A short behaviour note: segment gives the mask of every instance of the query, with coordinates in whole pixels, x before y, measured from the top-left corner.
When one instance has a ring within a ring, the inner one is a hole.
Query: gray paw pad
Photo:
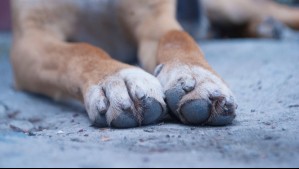
[[[148,125],[156,123],[162,118],[164,113],[163,109],[161,105],[156,99],[152,98],[146,98],[142,100],[143,114],[143,119],[142,124],[144,125]]]
[[[124,112],[119,115],[119,116],[112,120],[111,125],[111,127],[120,128],[129,128],[138,127],[139,125],[137,121],[133,115],[134,114],[130,113]]]
[[[210,116],[211,104],[207,101],[203,99],[199,99],[201,100],[194,100],[186,103],[180,108],[181,114],[188,124],[192,124],[197,125],[202,124],[207,121]]]
[[[178,119],[179,117],[179,115],[177,111],[179,103],[179,102],[185,94],[185,91],[181,88],[175,88],[167,90],[165,94],[166,96],[166,102],[169,107],[171,111],[172,115],[175,115]]]

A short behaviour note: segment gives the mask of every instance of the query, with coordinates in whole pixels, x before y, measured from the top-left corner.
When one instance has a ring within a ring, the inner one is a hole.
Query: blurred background
[[[197,35],[199,34],[206,33],[207,30],[195,30],[194,27],[199,28],[197,27],[201,24],[202,27],[206,27],[204,25],[205,23],[202,11],[201,9],[202,7],[200,0],[178,0],[177,7],[178,10],[177,17],[181,23],[182,23],[186,30],[192,34],[197,38],[201,38],[204,36],[202,35]],[[11,0],[1,0],[0,3],[0,31],[11,31],[10,1]],[[276,2],[291,6],[298,6],[299,8],[299,0],[276,0]],[[218,38],[222,36],[220,36],[213,36],[213,38]],[[208,29],[206,28],[201,28],[204,29]]]
[[[0,3],[0,31],[9,31],[11,28],[11,20],[10,13],[9,0],[1,0]]]

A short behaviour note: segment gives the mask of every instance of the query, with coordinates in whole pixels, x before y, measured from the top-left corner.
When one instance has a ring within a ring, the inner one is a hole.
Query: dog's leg
[[[175,1],[171,0],[155,1],[127,0],[122,3],[122,16],[138,42],[139,46],[139,57],[146,69],[152,71],[156,65],[155,74],[162,84],[166,97],[166,101],[173,114],[184,123],[198,125],[204,124],[215,125],[224,125],[232,122],[235,117],[235,111],[236,105],[232,93],[224,82],[212,69],[206,61],[196,42],[183,30],[175,18]]]
[[[51,11],[46,11],[48,17],[33,20],[25,15],[19,16],[16,12],[14,15],[14,41],[11,55],[15,76],[16,86],[19,89],[42,94],[55,98],[69,97],[78,99],[84,102],[89,116],[92,122],[101,127],[109,126],[122,128],[133,127],[155,123],[165,115],[166,107],[163,98],[164,96],[161,85],[155,77],[136,67],[127,65],[111,59],[109,55],[102,50],[91,45],[83,43],[69,43],[65,41],[65,32],[60,29],[59,23],[54,24],[44,25],[52,14]],[[69,24],[67,18],[63,24],[64,29]],[[38,16],[44,16],[40,13],[34,13],[33,17]],[[22,11],[14,11],[19,13]],[[53,14],[58,16],[58,13]]]
[[[123,1],[119,1],[119,16],[124,23],[128,28],[129,32],[133,35],[136,40],[138,44],[138,54],[139,60],[143,68],[148,71],[152,73],[157,64],[156,54],[158,46],[158,42],[160,38],[170,30],[182,30],[182,28],[175,18],[176,7],[175,4],[176,4],[174,0],[149,0],[151,1],[143,0],[127,0]]]
[[[161,119],[165,110],[165,106],[162,89],[158,81],[152,76],[139,68],[123,64],[112,59],[102,50],[84,43],[69,44],[54,38],[47,32],[33,32],[15,40],[12,52],[12,59],[16,80],[16,84],[18,88],[32,92],[44,94],[54,98],[71,97],[79,99],[84,102],[89,116],[92,122],[96,125],[102,127],[110,126],[123,128],[130,127],[135,127],[141,125],[146,125],[154,123]]]

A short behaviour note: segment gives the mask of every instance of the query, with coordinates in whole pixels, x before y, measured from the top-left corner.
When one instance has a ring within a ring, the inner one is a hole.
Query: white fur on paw
[[[178,107],[187,102],[191,100],[200,99],[204,99],[209,100],[211,96],[220,96],[225,98],[227,102],[234,102],[234,97],[231,91],[227,86],[224,81],[214,74],[207,70],[199,66],[189,65],[184,65],[177,63],[178,64],[165,65],[157,77],[161,83],[163,87],[164,93],[168,90],[176,87],[180,87],[184,89],[187,94],[181,99]]]
[[[160,103],[164,110],[166,109],[166,105],[164,102],[164,94],[161,86],[159,82],[156,78],[142,70],[138,68],[128,68],[120,71],[113,75],[107,77],[100,82],[100,83],[90,87],[90,88],[85,96],[85,103],[86,109],[90,118],[93,123],[96,119],[102,113],[106,119],[108,125],[124,111],[129,110],[132,114],[137,120],[140,125],[142,121],[142,109],[143,109],[140,105],[140,100],[147,98],[152,98],[156,100]]]

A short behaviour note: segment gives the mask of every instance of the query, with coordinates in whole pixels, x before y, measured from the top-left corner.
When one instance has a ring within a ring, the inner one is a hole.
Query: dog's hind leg
[[[299,30],[299,9],[295,7],[291,7],[268,0],[230,0],[229,2],[225,0],[202,0],[202,3],[207,12],[208,17],[212,24],[223,30],[228,34],[232,34],[236,32],[235,27],[242,30],[237,30],[238,34],[237,36],[256,37],[276,37],[283,33],[286,30],[284,25],[290,28],[295,30]]]
[[[259,9],[255,16],[256,17],[251,18],[247,31],[250,36],[262,37],[281,38],[294,39],[299,38],[298,34],[295,30],[299,31],[299,8],[286,6],[286,5],[279,4],[272,1],[265,1],[262,5],[258,4],[252,4],[258,6]],[[256,2],[251,2],[254,3]]]
[[[14,1],[13,8],[14,32],[14,40],[11,55],[11,59],[14,70],[16,86],[19,89],[42,94],[58,99],[68,97],[79,99],[85,104],[88,114],[92,122],[101,127],[109,126],[122,128],[133,127],[155,123],[163,117],[166,109],[163,97],[162,87],[156,78],[142,70],[136,67],[124,64],[112,59],[105,51],[91,45],[84,43],[70,43],[66,41],[68,32],[77,25],[73,25],[76,14],[72,10],[71,6],[61,4],[51,9],[52,2],[44,1],[38,1]]]

